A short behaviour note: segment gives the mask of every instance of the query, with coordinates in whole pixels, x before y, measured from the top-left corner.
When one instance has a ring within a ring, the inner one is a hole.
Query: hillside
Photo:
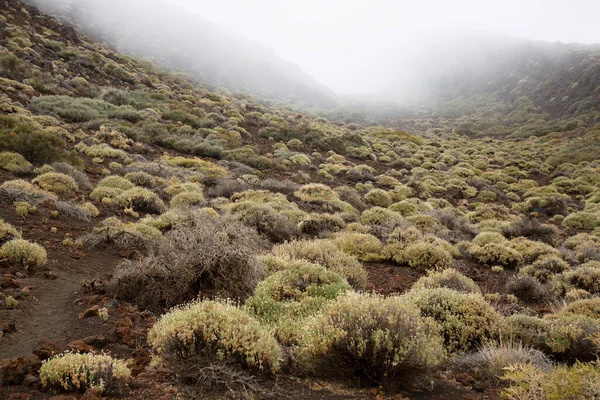
[[[0,397],[10,399],[221,399],[225,398],[288,399],[524,399],[542,390],[548,399],[598,397],[600,333],[600,127],[584,126],[560,133],[482,137],[476,132],[457,134],[456,119],[428,115],[387,121],[387,126],[363,123],[348,111],[331,120],[293,111],[291,107],[265,105],[247,94],[231,94],[100,43],[19,0],[0,0],[0,351]],[[477,126],[487,121],[475,112],[469,116]],[[399,130],[400,122],[416,129]]]
[[[233,92],[241,92],[253,94],[261,98],[301,104],[315,104],[325,108],[334,104],[334,93],[294,65],[283,60],[271,51],[257,43],[253,43],[233,34],[178,5],[157,0],[145,1],[135,8],[124,2],[108,2],[101,0],[31,0],[36,4],[77,26],[80,33],[108,43],[121,50],[153,61],[165,68],[186,72],[206,84],[227,89]]]

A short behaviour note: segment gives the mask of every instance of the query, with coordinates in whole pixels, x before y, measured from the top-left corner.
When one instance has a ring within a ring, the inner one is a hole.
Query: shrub
[[[261,204],[250,201],[240,201],[233,204],[230,209],[230,212],[246,225],[254,227],[258,232],[264,235],[274,242],[280,242],[291,239],[298,236],[298,231],[297,224],[291,221],[268,204]]]
[[[206,203],[206,201],[202,192],[194,192],[186,191],[177,194],[172,198],[169,205],[173,208],[184,206],[198,206],[202,205]]]
[[[589,298],[591,299],[586,299],[575,301],[560,310],[559,315],[565,315],[572,314],[581,315],[600,320],[600,298]]]
[[[509,367],[504,377],[506,381],[510,382],[510,387],[504,390],[502,397],[512,400],[552,400],[575,399],[594,399],[600,397],[600,370],[596,365],[577,363],[572,366],[560,365],[547,371],[541,369],[532,364],[522,364]]]
[[[516,365],[532,365],[544,371],[548,370],[553,364],[543,352],[528,347],[519,342],[514,342],[510,341],[497,344],[489,344],[481,346],[479,349],[472,353],[461,356],[455,363],[459,371],[470,370],[473,375],[478,379],[494,386],[498,385],[510,367]]]
[[[78,187],[87,190],[91,190],[93,187],[89,179],[85,173],[79,171],[71,165],[63,162],[56,162],[51,164],[52,169],[56,172],[68,175],[74,179]]]
[[[309,216],[309,218],[304,220],[299,223],[299,228],[302,233],[313,236],[316,236],[324,232],[336,232],[344,228],[346,225],[345,221],[338,215],[324,214],[313,214]]]
[[[546,349],[545,343],[548,335],[549,322],[547,320],[532,316],[520,314],[517,314],[506,317],[502,322],[501,329],[501,336],[504,341],[516,342],[520,342],[527,346],[544,350]]]
[[[493,265],[499,265],[508,268],[514,268],[522,263],[522,255],[516,250],[503,243],[488,243],[482,246],[476,245],[471,246],[470,250],[470,254],[474,259],[480,263],[492,266]]]
[[[600,269],[586,264],[584,264],[573,270],[570,270],[554,276],[551,283],[552,290],[557,294],[563,296],[569,291],[573,289],[582,289],[593,294],[600,294]]]
[[[546,291],[543,285],[534,277],[527,275],[520,274],[513,277],[506,283],[506,292],[512,294],[522,301],[531,302],[540,300],[546,295]]]
[[[452,267],[453,261],[453,256],[445,249],[438,245],[418,241],[407,245],[404,249],[392,253],[391,256],[394,261],[399,264],[404,264],[421,272],[426,272],[433,269],[441,270]]]
[[[280,361],[282,357],[282,349],[268,329],[260,325],[259,321],[231,303],[222,301],[203,301],[189,304],[172,310],[160,318],[148,332],[148,342],[153,351],[155,362],[172,370],[178,377],[181,383],[222,391],[226,389],[234,392],[245,391],[252,381],[250,374],[276,373],[280,367]]]
[[[97,187],[105,187],[119,189],[125,191],[133,188],[136,186],[132,182],[125,178],[117,175],[111,175],[104,178],[98,183]]]
[[[14,202],[13,205],[15,206],[15,210],[18,216],[23,218],[27,216],[29,213],[33,213],[37,211],[37,207],[30,203],[25,201],[21,201],[17,202]]]
[[[6,170],[11,172],[26,171],[32,169],[32,164],[30,163],[20,154],[12,152],[0,152],[0,167]]]
[[[465,276],[453,268],[449,268],[440,272],[430,271],[427,276],[422,277],[413,285],[412,289],[416,290],[425,288],[426,289],[444,287],[465,293],[481,293],[479,286],[471,279]]]
[[[400,214],[385,208],[376,206],[364,211],[361,215],[360,219],[361,223],[370,227],[373,234],[377,236],[382,237],[389,235],[396,227],[403,224],[408,225]]]
[[[134,187],[124,191],[117,197],[117,200],[122,207],[127,208],[131,208],[138,212],[143,212],[153,214],[160,214],[166,211],[166,207],[162,200],[153,192],[148,189],[140,187]]]
[[[422,316],[433,318],[440,326],[445,345],[449,353],[456,353],[468,350],[481,343],[485,339],[493,338],[497,334],[501,321],[501,317],[485,300],[480,294],[472,293],[461,293],[448,288],[434,288],[428,289],[412,290],[403,296],[412,304],[416,305],[420,310]]]
[[[384,190],[380,189],[373,189],[364,196],[366,202],[373,206],[386,207],[390,206],[392,203],[392,199],[389,193]]]
[[[431,320],[421,318],[419,311],[397,297],[384,298],[376,295],[348,293],[326,307],[322,313],[313,319],[305,329],[299,346],[299,360],[303,368],[308,372],[352,376],[359,374],[373,383],[388,387],[398,385],[402,378],[415,378],[415,372],[426,371],[444,360],[444,351],[438,329]]]
[[[255,287],[263,279],[263,268],[256,256],[266,246],[256,231],[229,217],[214,217],[206,213],[191,210],[184,214],[170,231],[164,234],[163,239],[156,244],[149,256],[135,262],[125,262],[118,267],[110,284],[110,290],[122,298],[152,309],[161,309],[184,303],[195,299],[199,293],[212,295],[217,294],[233,298],[246,298],[251,295]]]
[[[20,232],[10,224],[2,219],[0,219],[0,246],[8,241],[15,239],[21,239],[22,237]]]
[[[600,212],[594,212],[580,211],[569,214],[563,221],[561,225],[566,228],[573,229],[581,229],[592,230],[600,226]]]
[[[554,274],[558,274],[566,271],[570,268],[568,263],[559,257],[551,254],[542,256],[531,265],[521,268],[519,272],[521,274],[526,274],[534,277],[543,283],[547,282]]]
[[[28,267],[35,268],[44,265],[47,261],[47,255],[45,250],[42,246],[30,242],[26,240],[17,238],[4,243],[0,248],[0,258],[8,260],[8,262],[22,265]]]
[[[39,186],[44,190],[54,193],[58,195],[70,195],[78,191],[79,187],[75,181],[71,176],[60,173],[53,172],[49,172],[38,176],[32,181]]]
[[[149,225],[140,223],[136,224],[124,223],[115,217],[109,217],[96,226],[91,233],[84,235],[81,239],[85,246],[89,248],[109,247],[113,247],[124,250],[146,251],[155,246],[162,236],[162,233],[157,229]]]
[[[357,233],[343,232],[336,235],[334,239],[335,242],[343,251],[356,257],[362,261],[375,261],[382,258],[382,252],[383,246],[380,240],[376,237],[372,235],[364,233]]]
[[[131,379],[131,372],[124,361],[115,359],[107,355],[65,353],[44,361],[40,369],[40,378],[43,386],[68,391],[84,391],[88,388],[98,388],[103,394],[114,395],[122,394],[125,386]]]
[[[545,343],[554,354],[555,357],[568,361],[591,361],[596,359],[598,349],[592,338],[600,333],[600,322],[596,319],[584,315],[570,314],[551,314],[545,317],[548,321],[548,329]]]
[[[272,251],[274,255],[288,261],[302,259],[319,264],[330,270],[339,274],[348,281],[351,286],[356,289],[361,289],[365,287],[367,282],[367,274],[365,270],[355,257],[347,254],[342,250],[331,240],[322,239],[313,241],[305,240],[299,240],[286,243],[275,246]]]
[[[340,294],[351,289],[350,285],[338,274],[317,264],[307,263],[300,263],[283,270],[276,272],[259,284],[256,288],[254,296],[248,299],[245,304],[246,309],[262,321],[274,327],[276,336],[283,344],[295,344],[299,333],[298,325],[301,320],[316,313],[331,300],[336,298]]]
[[[136,171],[132,172],[129,172],[125,174],[124,178],[128,180],[136,186],[140,186],[150,188],[154,187],[156,185],[157,181],[156,177],[146,172],[142,171]]]

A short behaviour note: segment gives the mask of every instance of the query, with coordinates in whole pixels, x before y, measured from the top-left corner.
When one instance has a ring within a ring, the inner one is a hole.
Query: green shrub
[[[546,349],[545,343],[548,335],[549,323],[546,319],[544,319],[528,315],[517,314],[506,317],[502,322],[501,327],[501,336],[504,341],[520,342],[527,346],[539,349]]]
[[[157,229],[147,224],[137,223],[137,224],[121,222],[117,217],[109,217],[97,225],[91,233],[84,235],[81,239],[85,246],[89,248],[116,248],[122,250],[130,250],[146,252],[156,246],[157,242],[162,238],[162,233]]]
[[[161,317],[148,332],[148,342],[152,349],[156,362],[175,369],[179,362],[190,360],[204,367],[221,363],[232,363],[257,373],[263,372],[274,373],[278,371],[282,354],[281,348],[269,330],[261,325],[255,318],[231,303],[220,301],[203,301],[189,304],[172,310]]]
[[[476,245],[471,246],[470,250],[470,254],[474,259],[480,263],[492,266],[494,265],[498,265],[509,268],[514,268],[518,266],[522,263],[522,255],[516,250],[503,243],[488,243],[482,246]]]
[[[592,338],[600,333],[600,323],[598,319],[576,314],[562,314],[551,314],[545,317],[548,322],[548,329],[545,343],[554,354],[555,357],[560,358],[566,361],[591,361],[596,359],[598,349]]]
[[[362,261],[375,261],[383,258],[382,254],[383,246],[380,240],[375,236],[365,233],[359,233],[343,232],[335,235],[334,240],[335,242],[343,251],[356,257]]]
[[[568,263],[561,258],[555,255],[545,255],[536,260],[533,264],[524,267],[519,270],[519,274],[526,274],[536,278],[543,283],[547,282],[555,274],[559,274],[566,271],[570,268]]]
[[[300,240],[282,244],[275,246],[272,251],[274,255],[288,261],[302,259],[319,264],[330,270],[339,274],[348,281],[351,286],[356,289],[362,289],[366,286],[367,280],[367,273],[363,267],[354,256],[347,254],[332,241],[324,239],[311,241],[307,240]]]
[[[179,193],[172,198],[169,205],[173,208],[184,206],[197,206],[202,205],[206,203],[206,201],[202,192],[187,192],[183,192]]]
[[[30,267],[35,268],[46,264],[47,260],[47,255],[45,250],[42,246],[30,242],[26,240],[16,238],[18,239],[13,239],[3,244],[0,248],[0,258],[8,260],[8,262]]]
[[[324,214],[311,214],[308,218],[300,222],[298,227],[302,233],[313,236],[316,236],[324,232],[336,232],[344,228],[346,225],[345,221],[338,215]]]
[[[118,195],[117,200],[120,205],[125,208],[131,208],[138,212],[143,212],[153,214],[160,214],[166,211],[166,207],[163,201],[153,192],[148,189],[140,187],[134,187],[124,191]]]
[[[452,254],[441,246],[434,244],[419,241],[414,243],[409,244],[404,248],[391,253],[391,258],[397,263],[403,265],[407,265],[421,272],[426,272],[430,270],[440,270],[452,267],[453,261]]]
[[[27,161],[21,154],[12,152],[0,152],[0,167],[6,170],[11,172],[26,171],[32,169],[32,164]]]
[[[502,392],[502,397],[512,400],[538,400],[595,399],[600,397],[600,369],[597,365],[577,363],[572,366],[559,365],[547,371],[530,364],[522,364],[509,367],[504,377],[506,381],[510,382],[510,386]]]
[[[592,298],[588,299],[584,299],[572,302],[568,305],[560,310],[558,314],[563,315],[573,314],[586,316],[595,319],[600,320],[600,298]]]
[[[21,239],[22,237],[21,233],[15,228],[10,224],[2,219],[0,219],[0,246],[8,241],[15,239]]]
[[[352,289],[350,285],[338,274],[317,264],[303,263],[274,273],[256,287],[254,296],[248,299],[245,304],[246,309],[262,321],[274,327],[276,336],[282,343],[293,344],[297,342],[300,321],[316,313],[327,304],[330,300],[335,299],[338,295]]]
[[[453,268],[449,268],[440,272],[430,271],[427,276],[422,277],[413,285],[412,289],[416,290],[425,288],[426,289],[444,287],[465,293],[481,293],[479,286],[471,279],[465,276]]]
[[[386,207],[390,206],[392,203],[392,199],[389,193],[384,190],[380,189],[373,189],[366,194],[364,198],[367,203],[373,206]]]
[[[544,297],[546,293],[546,288],[535,278],[529,275],[519,274],[509,279],[506,284],[505,288],[506,292],[515,296],[520,300],[527,302],[538,301]]]
[[[480,294],[472,293],[461,293],[448,288],[431,288],[411,291],[404,295],[406,300],[420,309],[422,316],[433,318],[440,326],[445,345],[449,353],[456,353],[468,350],[488,339],[492,338],[498,333],[501,321],[501,316],[485,300]]]
[[[238,201],[232,205],[229,210],[232,214],[246,225],[254,227],[259,233],[263,234],[273,242],[280,242],[293,239],[298,236],[298,229],[297,224],[292,221],[284,215],[277,211],[268,204],[257,203],[250,201]]]
[[[130,106],[117,106],[98,99],[82,98],[78,98],[66,96],[40,96],[32,100],[32,104],[40,110],[55,114],[64,120],[70,122],[86,122],[103,117],[124,119],[134,123],[143,119],[143,115]]]
[[[80,190],[75,180],[71,176],[60,173],[53,172],[49,172],[38,176],[32,181],[44,190],[60,195],[70,195]]]
[[[348,293],[326,307],[321,314],[314,318],[305,329],[300,343],[298,356],[301,366],[307,371],[315,374],[351,376],[361,375],[373,383],[390,388],[402,383],[402,378],[414,379],[416,372],[428,370],[444,360],[444,352],[438,328],[431,320],[421,318],[419,311],[398,297],[384,298],[376,295]]]
[[[575,289],[582,289],[593,294],[600,294],[600,269],[587,264],[583,264],[575,269],[563,272],[562,274],[558,274],[553,277],[551,283],[552,290],[557,294],[563,296],[569,291]]]
[[[119,189],[124,191],[131,189],[136,186],[130,181],[126,178],[116,175],[111,175],[104,178],[98,183],[97,187],[103,187],[114,188]]]
[[[131,379],[131,372],[124,361],[118,360],[106,355],[65,353],[44,361],[40,369],[40,380],[45,387],[68,391],[84,391],[88,388],[98,388],[103,394],[114,395],[121,395],[126,385]]]
[[[600,226],[600,212],[594,212],[580,211],[569,214],[563,221],[561,225],[566,228],[573,229],[581,229],[592,230]]]

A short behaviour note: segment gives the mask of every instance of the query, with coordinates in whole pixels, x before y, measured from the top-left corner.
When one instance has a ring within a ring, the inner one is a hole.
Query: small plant
[[[0,168],[4,169],[11,172],[23,171],[27,171],[32,168],[32,164],[27,161],[21,154],[12,152],[0,152]]]
[[[10,296],[7,296],[5,300],[5,307],[8,309],[15,309],[17,308],[19,303],[14,297]]]
[[[68,391],[84,391],[88,388],[99,388],[103,394],[114,395],[122,394],[123,390],[131,378],[131,372],[124,361],[118,360],[106,355],[82,354],[66,353],[44,361],[40,369],[40,379],[45,387]]]
[[[365,233],[356,233],[344,232],[336,235],[334,239],[335,243],[343,250],[347,253],[357,257],[360,261],[375,261],[383,258],[382,254],[383,246],[380,240],[373,235]]]
[[[23,265],[24,266],[34,268],[44,265],[47,261],[47,257],[45,249],[42,246],[35,244],[23,239],[13,239],[3,244],[0,248],[0,259],[6,259],[11,263]]]
[[[452,254],[442,247],[435,244],[427,243],[420,241],[407,245],[405,248],[391,254],[391,258],[398,264],[405,264],[417,270],[417,271],[426,272],[430,270],[442,270],[451,267],[453,262]]]
[[[18,216],[22,218],[24,218],[31,213],[35,213],[37,211],[37,207],[25,201],[16,201],[18,202],[14,202],[15,210]]]
[[[403,295],[407,301],[416,306],[424,317],[432,317],[440,326],[448,353],[457,353],[471,348],[482,343],[482,340],[492,338],[497,334],[501,321],[500,315],[485,300],[480,294],[472,293],[462,293],[446,288],[425,289],[413,290]]]
[[[421,278],[413,285],[412,289],[444,287],[465,293],[481,293],[479,286],[471,279],[465,276],[456,270],[451,268],[452,269],[447,269],[440,272],[430,271],[427,276]]]

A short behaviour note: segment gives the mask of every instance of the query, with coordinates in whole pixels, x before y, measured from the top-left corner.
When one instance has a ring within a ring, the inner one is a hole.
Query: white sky
[[[443,37],[448,34],[469,31],[492,33],[540,40],[589,43],[600,42],[600,0],[508,0],[498,1],[476,0],[235,0],[173,0],[185,4],[204,17],[237,34],[271,48],[281,57],[297,65],[321,82],[340,93],[362,91],[361,81],[377,73],[377,62],[391,50],[413,46],[427,39]]]

